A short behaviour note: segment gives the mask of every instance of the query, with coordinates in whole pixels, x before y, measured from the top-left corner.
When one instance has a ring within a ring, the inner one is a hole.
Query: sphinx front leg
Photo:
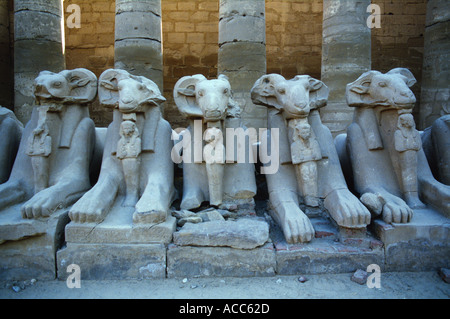
[[[270,201],[272,208],[272,215],[276,221],[282,228],[286,241],[291,244],[307,242],[311,241],[314,237],[315,231],[309,219],[299,207],[297,201],[295,201],[296,193],[285,190],[283,191],[270,193]]]
[[[83,196],[87,189],[81,186],[86,184],[82,181],[71,181],[69,182],[62,182],[43,190],[36,194],[21,207],[21,213],[23,218],[34,218],[47,217],[59,209],[67,207],[74,203]]]
[[[82,223],[96,222],[98,223],[103,221],[107,215],[116,198],[119,189],[120,179],[111,174],[106,176],[100,176],[100,178],[96,185],[75,203],[69,212],[69,216],[72,221]]]
[[[300,209],[298,201],[297,184],[294,167],[291,165],[281,165],[277,173],[273,174],[267,174],[266,177],[269,191],[270,203],[272,207],[271,212],[272,216],[282,229],[287,242],[291,244],[307,242],[311,241],[314,237],[315,233],[314,229],[309,219],[304,212]]]
[[[125,158],[121,160],[123,169],[126,187],[126,196],[124,201],[122,205],[124,207],[134,207],[139,199],[139,195],[140,173],[139,175],[140,167],[140,158]]]
[[[133,223],[160,223],[166,220],[170,206],[174,198],[175,194],[171,181],[161,177],[148,183],[140,199],[135,206],[135,211],[133,215]]]
[[[325,197],[324,206],[328,211],[331,216],[339,226],[351,228],[362,228],[367,226],[370,222],[371,216],[369,211],[346,187],[341,189],[335,189]]]
[[[202,189],[202,185],[204,185],[204,188],[208,187],[207,182],[207,176],[205,163],[183,163],[183,193],[181,205],[180,204],[181,209],[194,209],[200,207],[202,203],[205,199],[204,193]]]
[[[450,216],[450,186],[441,183],[436,180],[432,174],[424,152],[420,150],[417,155],[418,165],[418,169],[417,171],[418,175],[419,187],[420,195],[426,203],[430,204],[436,207],[441,211],[447,216]]]
[[[23,201],[28,197],[27,193],[29,193],[22,184],[20,180],[9,180],[9,181],[0,185],[0,210],[4,208],[12,205],[17,204]],[[29,191],[32,193],[32,190]]]
[[[40,156],[32,156],[31,159],[32,166],[33,168],[34,178],[35,194],[36,194],[47,188],[48,188],[49,174],[49,159],[48,157]]]

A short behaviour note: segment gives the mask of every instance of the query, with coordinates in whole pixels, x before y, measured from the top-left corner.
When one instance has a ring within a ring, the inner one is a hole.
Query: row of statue
[[[241,122],[239,105],[233,99],[229,80],[224,76],[209,80],[202,75],[185,76],[174,87],[174,100],[180,112],[191,120],[191,126],[177,134],[162,116],[160,106],[165,100],[155,83],[149,79],[117,69],[106,70],[99,78],[84,68],[53,73],[43,70],[35,80],[36,105],[29,123],[23,128],[10,111],[1,107],[0,176],[0,209],[20,203],[22,218],[44,218],[61,208],[70,207],[69,216],[74,223],[102,222],[116,201],[123,198],[122,206],[134,207],[133,222],[137,224],[164,222],[177,195],[174,185],[174,148],[183,158],[183,189],[180,208],[188,210],[198,208],[207,200],[212,206],[252,199],[257,192],[254,161],[238,161],[224,145],[226,128],[245,128]],[[309,242],[314,236],[314,229],[309,219],[300,207],[300,203],[310,207],[322,205],[339,226],[350,228],[364,228],[378,215],[387,223],[408,223],[413,217],[413,210],[429,204],[448,216],[450,212],[450,132],[450,116],[445,116],[436,122],[437,129],[427,133],[423,147],[420,133],[416,129],[411,112],[416,100],[410,88],[416,81],[409,69],[397,68],[383,74],[376,71],[366,72],[347,86],[348,105],[355,108],[354,119],[346,134],[333,138],[328,128],[321,123],[319,109],[327,104],[329,89],[324,83],[304,74],[289,80],[278,74],[265,75],[258,79],[251,90],[251,98],[254,104],[268,107],[267,130],[260,135],[259,150],[278,155],[279,165],[274,173],[266,174],[271,210],[288,243]],[[113,120],[107,129],[104,143],[99,143],[99,133],[89,115],[89,105],[98,95],[101,105],[113,109]],[[99,144],[103,153],[100,172],[95,184],[91,186],[91,177]],[[437,172],[432,172],[425,151],[439,162]],[[199,135],[203,158],[195,158]],[[213,150],[213,161],[208,160],[208,150]],[[184,148],[175,148],[181,141]]]

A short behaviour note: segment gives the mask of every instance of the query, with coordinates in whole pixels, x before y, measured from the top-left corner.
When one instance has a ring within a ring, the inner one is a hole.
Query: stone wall
[[[217,77],[219,0],[162,0],[163,59],[164,69],[164,94],[168,101],[164,110],[165,116],[174,127],[182,127],[187,124],[174,105],[172,98],[172,90],[177,80],[182,76],[200,73],[210,78]],[[289,79],[298,74],[308,74],[320,80],[321,73],[323,0],[266,0],[266,45],[267,73],[279,73]],[[374,0],[373,3],[380,5],[382,14],[381,21],[382,29],[372,29],[372,68],[384,72],[396,67],[408,67],[419,81],[412,89],[419,100],[422,69],[426,5],[426,0],[408,0],[404,1]],[[67,68],[85,67],[91,70],[98,76],[105,70],[114,66],[114,32],[115,0],[64,0],[65,11],[69,4],[78,4],[81,9],[81,29],[65,27],[66,51],[66,62]],[[91,114],[98,126],[106,126],[112,119],[110,112],[94,105],[91,110]],[[66,11],[65,20],[71,14]]]
[[[439,117],[450,114],[450,104],[449,100],[450,94],[449,80],[450,76],[450,68],[449,64],[450,54],[450,39],[449,34],[450,30],[450,13],[448,1],[444,0],[429,0],[427,3],[427,10],[426,25],[424,38],[424,51],[422,85],[421,91],[419,127],[424,128],[432,125]]]
[[[99,77],[104,70],[114,67],[114,34],[115,12],[115,0],[94,1],[86,0],[65,0],[64,4],[65,20],[69,18],[71,11],[67,12],[67,7],[71,4],[76,4],[80,6],[81,12],[81,28],[69,28],[66,20],[65,22],[66,68],[71,69],[82,67],[89,69]],[[91,107],[90,114],[97,126],[107,126],[112,120],[112,113],[108,110],[100,107],[97,100]]]
[[[173,89],[177,80],[184,76],[198,74],[202,74],[208,78],[213,78],[217,76],[218,51],[218,32],[219,10],[219,0],[187,0],[183,1],[171,0],[162,0],[162,7],[163,53],[164,77],[164,95],[167,101],[164,111],[164,116],[172,124],[173,128],[183,127],[187,127],[188,123],[185,118],[182,117],[173,101]]]
[[[266,19],[267,73],[279,73],[288,79],[292,78],[296,75],[307,74],[320,80],[321,68],[322,38],[322,12],[323,0],[311,1],[280,1],[268,0],[266,3]]]
[[[417,84],[411,88],[417,99],[416,106],[413,111],[417,123],[419,123],[419,114],[418,110],[421,90],[422,68],[426,11],[426,0],[409,0],[403,1],[381,0],[375,0],[371,2],[378,4],[381,9],[381,28],[377,29],[372,29],[372,69],[380,71],[384,73],[395,67],[404,67],[410,69],[417,80]],[[419,130],[423,128],[418,125]]]
[[[12,56],[10,48],[10,43],[12,39],[10,36],[10,23],[9,12],[12,11],[10,7],[12,6],[9,0],[0,0],[0,73],[3,75],[0,79],[0,105],[8,108],[13,109],[13,65]]]

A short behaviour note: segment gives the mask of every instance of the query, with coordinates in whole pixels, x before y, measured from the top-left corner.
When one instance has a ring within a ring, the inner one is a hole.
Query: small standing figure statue
[[[395,149],[399,154],[399,160],[401,181],[403,188],[403,192],[406,203],[412,208],[418,208],[426,206],[420,201],[418,194],[417,162],[417,153],[422,147],[420,135],[416,129],[414,119],[412,114],[407,113],[405,114],[400,114],[398,118],[397,129],[394,136]]]
[[[126,197],[123,204],[124,207],[134,207],[139,199],[139,188],[140,180],[139,176],[141,147],[141,140],[137,126],[133,121],[126,120],[121,123],[120,130],[120,139],[117,148],[117,158],[121,160],[126,184]]]
[[[206,169],[208,180],[208,185],[210,201],[210,205],[217,206],[222,205],[223,195],[223,181],[225,165],[225,148],[223,144],[223,136],[220,122],[210,122],[204,133],[204,139],[206,143],[203,152],[204,159],[206,163]]]
[[[34,174],[34,178],[35,194],[47,188],[49,183],[49,157],[52,151],[52,139],[49,133],[49,129],[46,121],[48,108],[41,106],[39,110],[39,118],[37,127],[33,131],[29,139],[28,144],[27,155],[31,157],[31,161]]]
[[[291,128],[293,125],[293,131],[291,149],[292,162],[295,168],[298,185],[303,194],[305,205],[312,207],[319,207],[318,188],[318,184],[317,161],[321,160],[322,156],[319,144],[310,126],[306,121],[296,120],[290,120]]]

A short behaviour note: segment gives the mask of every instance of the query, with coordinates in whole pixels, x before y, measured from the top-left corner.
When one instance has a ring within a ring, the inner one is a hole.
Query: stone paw
[[[58,196],[52,196],[52,193],[47,190],[38,193],[34,196],[21,207],[21,212],[22,218],[26,219],[41,218],[49,217],[52,213],[59,209],[63,208],[63,203],[59,203],[56,198]]]
[[[334,219],[339,226],[350,228],[364,228],[370,223],[371,215],[368,209],[347,189],[341,189],[334,191],[327,196],[324,201],[324,205],[333,219]]]
[[[308,217],[299,209],[295,211],[289,211],[286,215],[284,220],[281,224],[286,241],[290,244],[310,242],[315,236],[315,232],[313,227]]]
[[[149,210],[151,211],[141,212],[135,211],[133,215],[133,223],[136,224],[149,224],[160,223],[165,221],[167,217],[167,213],[166,211],[158,210]]]

